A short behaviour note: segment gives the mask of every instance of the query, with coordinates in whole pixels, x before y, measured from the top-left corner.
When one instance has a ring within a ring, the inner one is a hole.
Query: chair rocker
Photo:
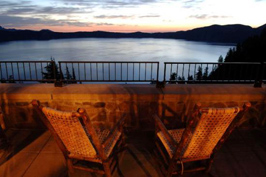
[[[123,134],[124,114],[122,117],[116,124],[112,130],[105,129],[101,130],[99,129],[95,129],[92,124],[89,117],[84,109],[80,109],[76,112],[59,111],[48,107],[42,106],[38,100],[33,100],[32,103],[33,107],[39,112],[41,119],[53,136],[64,155],[69,172],[73,173],[75,169],[83,170],[94,173],[102,174],[111,177],[112,173],[118,165],[118,158],[117,154],[123,150],[124,150],[125,144]]]
[[[187,127],[183,129],[179,129],[167,130],[160,118],[156,114],[152,114],[155,121],[155,156],[160,164],[161,169],[165,176],[169,177],[173,175],[181,175],[185,172],[191,172],[203,170],[208,173],[213,162],[214,154],[215,154],[237,125],[237,123],[252,104],[248,103],[245,103],[242,110],[238,107],[224,108],[201,108],[199,102],[195,107],[193,112],[190,117]]]

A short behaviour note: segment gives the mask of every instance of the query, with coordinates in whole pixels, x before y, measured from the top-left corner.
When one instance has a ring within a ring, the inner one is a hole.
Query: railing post
[[[160,72],[159,67],[160,63],[158,61],[157,63],[157,77],[156,82],[160,81],[159,80],[159,70]]]
[[[262,87],[262,83],[264,72],[264,63],[262,60],[261,62],[258,74],[256,77],[254,85],[255,88],[261,88]]]
[[[165,83],[166,68],[166,64],[164,62],[164,72],[163,81],[159,81],[159,77],[158,79],[159,73],[159,62],[158,64],[157,73],[157,77],[156,88],[164,88],[165,86],[166,81]]]
[[[164,63],[164,69],[163,82],[166,82],[166,78],[165,80],[166,74],[166,63]]]

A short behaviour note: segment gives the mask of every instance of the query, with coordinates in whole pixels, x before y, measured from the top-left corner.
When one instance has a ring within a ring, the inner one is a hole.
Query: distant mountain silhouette
[[[0,26],[0,42],[6,41],[23,40],[48,40],[52,39],[75,38],[160,38],[181,39],[195,41],[215,42],[222,43],[237,43],[242,42],[246,39],[251,36],[258,35],[266,28],[266,24],[257,28],[251,28],[253,27],[237,24],[233,25],[214,25],[205,27],[197,28],[191,30],[185,31],[170,32],[152,33],[135,32],[131,33],[105,32],[106,31],[83,32],[74,32],[70,33],[56,32],[46,29],[40,31],[26,30],[6,29]]]

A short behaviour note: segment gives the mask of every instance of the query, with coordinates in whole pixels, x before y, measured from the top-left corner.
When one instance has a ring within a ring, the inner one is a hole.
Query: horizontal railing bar
[[[43,82],[48,81],[55,81],[55,79],[0,79],[0,81],[41,81],[39,82],[45,81]]]
[[[142,61],[58,61],[58,63],[155,63],[159,64],[159,62]]]
[[[159,63],[161,62],[144,61],[58,61],[58,63]],[[262,64],[259,62],[220,62],[222,63],[218,62],[164,62],[164,64]],[[47,63],[52,62],[49,60],[47,61],[0,61],[0,63]],[[266,64],[266,62],[262,62],[265,64]]]
[[[7,82],[5,83],[19,82],[17,83],[22,82],[31,82],[46,83],[53,83],[56,81],[54,80],[0,80],[0,84],[3,83]]]
[[[75,80],[75,82],[152,82],[155,80]],[[68,81],[71,82],[71,80],[63,80],[62,82]]]
[[[260,65],[262,63],[258,62],[164,62],[164,64],[256,64]]]
[[[52,61],[50,60],[46,61],[0,61],[0,63],[49,63]]]

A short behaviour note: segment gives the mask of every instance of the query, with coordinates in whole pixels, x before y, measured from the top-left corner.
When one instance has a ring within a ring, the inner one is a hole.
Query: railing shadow
[[[9,135],[7,135],[8,145],[4,152],[0,158],[0,166],[6,162],[17,154],[22,150],[33,142],[41,136],[45,131],[46,130],[35,130],[29,131],[26,133],[22,131],[24,130],[9,130],[9,131],[5,133]]]

